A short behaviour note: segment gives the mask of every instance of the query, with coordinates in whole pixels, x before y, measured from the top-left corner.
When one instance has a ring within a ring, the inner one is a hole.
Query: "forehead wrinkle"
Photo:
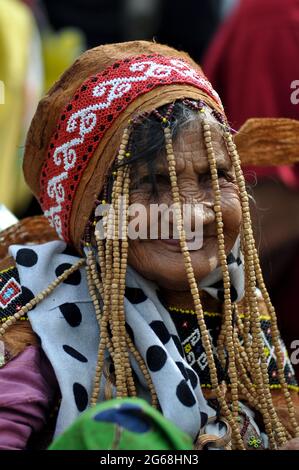
[[[201,167],[207,164],[200,158],[198,158],[199,155],[203,155],[204,148],[200,132],[201,128],[200,123],[192,123],[186,128],[182,129],[178,137],[173,144],[174,152],[176,160],[176,169],[178,173],[183,172],[187,165],[192,164],[194,167],[199,165]]]
[[[183,173],[187,165],[188,169],[192,166],[195,172],[200,174],[209,170],[206,148],[204,143],[202,125],[201,121],[197,120],[191,122],[179,131],[178,136],[174,139],[173,144],[174,155],[176,160],[176,170],[178,174]],[[225,144],[224,140],[217,123],[210,123],[213,144],[217,166],[227,169],[231,168],[231,162]],[[161,151],[157,158],[153,163],[153,167],[157,173],[165,174],[168,173],[168,166],[165,151]],[[139,174],[143,175],[148,173],[148,166],[146,162],[138,162],[135,168]]]
[[[178,173],[183,172],[186,166],[189,166],[188,161],[192,164],[195,172],[200,173],[206,172],[209,166],[208,163],[207,153],[203,137],[202,127],[201,122],[197,121],[192,123],[186,128],[181,130],[179,136],[175,141],[173,145],[176,159],[176,168]],[[221,133],[217,124],[211,126],[212,141],[215,152],[215,156],[217,165],[226,168],[230,168],[231,164],[222,134]]]

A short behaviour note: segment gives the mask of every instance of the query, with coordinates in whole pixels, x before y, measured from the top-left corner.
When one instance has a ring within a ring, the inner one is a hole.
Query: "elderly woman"
[[[292,368],[279,335],[275,314],[264,283],[253,238],[246,190],[237,151],[219,98],[197,65],[186,55],[168,47],[148,42],[133,42],[98,47],[83,54],[55,85],[40,103],[28,134],[24,165],[25,176],[59,238],[43,244],[9,246],[9,256],[2,264],[2,328],[5,366],[1,369],[0,421],[0,448],[26,448],[32,431],[38,431],[44,427],[56,393],[61,397],[52,448],[110,448],[109,433],[115,424],[120,429],[118,448],[223,448],[227,449],[280,448],[299,434],[294,393],[297,389]],[[146,226],[146,236],[130,236],[130,227],[134,221],[133,203],[144,209],[137,223]],[[163,208],[156,219],[157,236],[152,236],[151,208],[155,203]],[[185,226],[188,213],[191,231]],[[170,229],[165,237],[165,225]]]

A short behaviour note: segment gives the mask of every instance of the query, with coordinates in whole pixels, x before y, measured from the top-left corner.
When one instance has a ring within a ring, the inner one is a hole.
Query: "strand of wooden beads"
[[[90,273],[90,274],[92,281],[93,286],[94,285],[95,292],[95,296],[97,291],[102,298],[103,298],[103,285],[99,277],[99,274],[97,268],[97,263],[95,255],[93,251],[93,248],[90,246],[87,253],[87,267]]]
[[[123,362],[125,351],[125,345],[122,340],[122,336],[119,306],[120,302],[119,294],[120,278],[120,251],[119,228],[119,209],[122,193],[124,173],[124,167],[122,166],[118,168],[116,178],[113,185],[114,193],[112,199],[112,204],[114,211],[114,226],[113,249],[113,279],[111,287],[111,313],[112,321],[111,325],[112,329],[112,340],[114,351],[114,360],[116,380],[117,397],[123,397],[128,396],[127,384],[126,381],[126,373]],[[129,136],[128,130],[126,128],[123,134],[118,157],[118,161],[122,161],[123,157],[120,153],[120,151],[125,151],[127,147]]]
[[[239,407],[238,388],[238,380],[236,366],[234,345],[233,332],[232,309],[230,289],[230,278],[227,263],[227,258],[225,250],[225,242],[223,230],[223,224],[221,208],[221,192],[219,187],[217,167],[212,141],[212,136],[209,122],[205,119],[203,119],[203,129],[204,139],[211,176],[212,185],[214,196],[214,209],[216,221],[218,244],[218,254],[222,271],[223,284],[224,288],[224,311],[225,333],[225,340],[226,348],[229,360],[228,372],[230,379],[232,402],[232,410],[236,420],[237,419]]]
[[[121,209],[121,216],[120,220],[121,224],[121,239],[120,243],[121,251],[120,267],[119,288],[119,312],[120,330],[122,345],[123,361],[129,396],[136,396],[137,394],[132,372],[126,340],[127,335],[126,330],[126,324],[124,304],[124,300],[126,281],[126,275],[128,255],[128,250],[129,246],[128,241],[128,222],[129,200],[130,168],[126,167],[124,170],[122,202]]]
[[[236,441],[236,445],[241,449],[245,449],[244,443],[240,434],[240,430],[232,416],[225,399],[225,393],[222,387],[219,386],[216,367],[209,335],[204,319],[204,314],[200,299],[198,288],[195,278],[191,260],[186,241],[185,233],[183,228],[181,211],[180,198],[176,173],[176,163],[173,149],[171,131],[169,127],[165,126],[164,130],[166,151],[169,172],[177,226],[180,238],[180,245],[184,260],[185,267],[188,280],[194,303],[194,308],[196,313],[197,319],[201,334],[202,341],[207,357],[209,367],[212,386],[219,401],[220,406],[224,415],[228,420],[231,426]]]
[[[225,333],[225,329],[226,323],[222,322],[217,342],[217,354],[221,365],[224,371],[226,367],[227,358],[227,354],[225,348],[225,337],[226,337]]]
[[[100,322],[100,340],[98,349],[96,371],[95,373],[93,390],[91,400],[91,404],[96,406],[100,390],[100,386],[105,356],[105,351],[108,347],[109,337],[108,327],[110,319],[110,298],[112,274],[112,245],[114,226],[114,219],[113,208],[110,206],[107,216],[107,233],[105,259],[104,263],[106,272],[105,281],[103,287],[104,292],[103,301],[103,313]],[[111,350],[111,356],[113,361],[113,350]]]
[[[127,265],[128,249],[127,231],[128,221],[129,188],[130,182],[129,171],[129,167],[126,167],[125,170],[123,182],[123,195],[126,203],[122,207],[123,211],[121,219],[122,223],[121,244],[120,282],[119,295],[120,325],[123,329],[122,333],[125,332],[125,319],[124,306],[123,302],[125,289],[125,278]],[[129,362],[129,358],[127,348],[127,346],[134,356],[140,368],[143,373],[148,384],[154,406],[156,406],[157,400],[156,393],[151,380],[150,375],[146,367],[142,358],[136,349],[127,333],[126,336],[126,343],[123,344],[127,357],[128,364],[126,368],[128,385],[129,392],[131,396],[136,396],[136,391],[133,379],[131,366]],[[126,142],[122,142],[124,144],[120,146],[120,150],[118,158],[118,163],[122,164],[124,158],[129,158],[129,151],[127,153]]]
[[[242,302],[243,320],[239,319],[239,324],[242,330],[242,336],[246,353],[247,353],[249,362],[254,363],[253,357],[252,346],[252,338],[250,334],[251,323],[250,318],[251,315],[250,310],[250,306],[246,294]],[[245,236],[243,232],[243,228],[241,227],[240,247],[241,253],[245,253],[245,247],[246,243]],[[247,281],[248,277],[246,267],[244,265],[245,278]],[[247,286],[249,282],[245,282],[245,286]]]
[[[108,350],[112,359],[113,357],[113,348],[108,331],[108,317],[107,312],[104,316],[101,309],[98,296],[99,294],[103,300],[104,296],[104,288],[98,273],[97,270],[96,259],[92,248],[90,246],[87,255],[89,269],[87,273],[87,278],[90,294],[94,304],[97,320],[101,334],[98,350],[96,372],[94,379],[94,385],[92,394],[91,405],[96,405],[100,390],[100,386],[102,374],[105,366],[105,350]],[[107,379],[105,383],[104,392],[105,396],[112,396],[112,389],[111,382]],[[102,266],[105,266],[105,260],[102,256]],[[96,231],[95,232],[95,239],[97,238]]]
[[[257,394],[256,389],[254,385],[251,381],[248,375],[248,371],[244,364],[247,358],[243,357],[246,356],[244,349],[240,343],[237,333],[235,331],[235,344],[237,344],[237,348],[236,360],[238,373],[242,378],[243,379],[238,381],[238,386],[242,386],[242,388],[245,387],[248,392],[249,396],[252,397],[252,401],[257,399]]]
[[[257,251],[255,248],[255,267],[259,286],[261,290],[264,299],[266,303],[267,308],[271,318],[271,322],[272,338],[275,349],[278,371],[279,379],[284,395],[287,404],[288,410],[290,416],[290,420],[294,430],[294,437],[299,437],[299,427],[297,422],[296,415],[293,402],[285,379],[283,363],[284,360],[279,339],[280,335],[278,328],[276,314],[266,287],[265,284],[260,265]]]
[[[241,320],[237,304],[235,304],[234,309],[235,316],[237,327],[234,331],[234,339],[236,347],[237,352],[236,356],[237,366],[238,371],[240,372],[243,378],[244,384],[250,394],[251,394],[254,399],[257,395],[256,389],[254,384],[250,378],[250,372],[251,368],[247,353],[244,347],[241,343],[240,337],[242,337],[243,329],[244,329]],[[237,381],[240,383],[241,381]]]
[[[250,320],[252,332],[252,351],[253,351],[251,368],[253,372],[254,380],[260,391],[261,400],[264,401],[263,405],[265,425],[271,444],[274,445],[273,430],[271,424],[271,419],[268,410],[269,405],[264,397],[265,383],[264,371],[255,365],[260,363],[260,356],[261,352],[259,338],[259,314],[256,297],[256,283],[255,274],[253,270],[253,264],[251,236],[251,221],[249,220],[246,189],[240,180],[241,176],[240,170],[237,166],[236,162],[236,158],[233,152],[232,144],[228,143],[228,150],[232,160],[235,169],[237,181],[239,185],[240,195],[242,209],[244,232],[244,241],[245,267],[245,275],[247,280],[245,288],[245,293],[246,297],[249,301],[250,313]],[[228,132],[224,134],[227,136]]]
[[[81,259],[70,268],[66,270],[59,276],[47,287],[38,294],[24,306],[12,316],[1,325],[0,330],[0,337],[2,337],[10,327],[14,324],[29,311],[53,292],[57,286],[63,282],[73,273],[82,267],[85,263],[85,259]]]
[[[127,333],[126,341],[127,339],[127,344],[130,352],[131,352],[135,359],[146,381],[151,397],[151,403],[154,408],[158,408],[158,400],[156,392],[149,372],[147,367],[142,357],[139,352],[134,345],[129,335]]]
[[[273,418],[275,418],[271,405],[272,400],[267,393],[266,388],[269,392],[265,376],[265,372],[262,368],[263,366],[263,362],[261,358],[263,351],[261,351],[259,339],[259,328],[260,324],[259,319],[259,312],[255,310],[253,299],[252,286],[254,285],[255,281],[250,274],[248,277],[248,286],[245,292],[245,296],[250,299],[250,333],[252,336],[252,343],[251,347],[252,351],[252,356],[250,356],[250,374],[257,389],[258,396],[262,406],[261,411],[268,436],[270,445],[271,448],[275,448],[276,444],[274,432]],[[245,254],[245,260],[247,258]]]
[[[244,247],[246,279],[247,279],[245,291],[245,296],[248,301],[250,309],[250,330],[252,337],[252,343],[251,347],[252,351],[251,361],[251,374],[258,391],[259,399],[262,405],[262,414],[266,430],[269,440],[271,448],[276,448],[276,440],[274,432],[275,430],[274,423],[277,417],[273,406],[272,405],[272,400],[268,383],[268,373],[266,365],[263,359],[264,354],[261,335],[260,326],[259,313],[256,296],[256,282],[255,275],[252,269],[252,247],[249,230],[247,227],[246,244],[244,242]],[[243,210],[243,219],[249,227],[248,216]]]
[[[272,399],[269,381],[267,362],[264,352],[264,346],[262,338],[262,334],[259,314],[253,317],[253,323],[256,330],[256,336],[254,332],[253,337],[257,337],[258,341],[258,345],[260,352],[260,361],[265,387],[264,386],[265,393],[269,407],[269,411],[273,424],[273,428],[278,446],[281,446],[285,442],[287,437],[285,428],[281,423],[277,415]],[[253,271],[255,280],[256,278],[255,273],[254,257],[256,252],[255,242],[252,230],[249,205],[247,192],[244,200],[244,204],[246,210],[247,224],[250,226],[249,235],[251,242],[250,265],[249,270],[249,277],[253,278]],[[233,142],[231,136],[228,136],[229,148],[235,169],[238,174],[239,183],[245,188],[245,181],[240,167],[240,163],[235,144]],[[255,283],[256,286],[256,279]]]
[[[237,355],[236,356],[238,360],[242,365],[246,371],[247,372],[247,376],[250,376],[250,371],[251,369],[247,354],[244,348],[243,343],[242,345],[238,336],[238,334],[235,330],[234,335],[235,333],[235,342],[237,351]],[[252,385],[253,387],[253,383],[251,381]]]
[[[100,337],[100,341],[98,349],[96,371],[94,379],[94,385],[93,389],[91,402],[91,406],[95,406],[97,404],[100,393],[101,380],[104,370],[106,361],[105,354],[106,348],[113,362],[114,353],[112,344],[108,330],[108,319],[106,315],[102,315],[100,322],[99,329],[101,333]],[[112,387],[110,377],[106,378],[105,374],[106,381],[104,387],[104,394],[106,399],[108,399],[107,396],[112,397]]]
[[[237,330],[235,332],[235,342],[237,350],[237,354],[238,364],[238,368],[242,367],[246,370],[248,379],[250,376],[250,380],[252,385],[252,392],[256,393],[256,389],[254,384],[254,380],[252,380],[252,375],[251,371],[253,366],[252,363],[252,355],[251,344],[250,346],[250,350],[246,349],[246,344],[244,340],[244,334],[245,326],[243,323],[239,313],[239,309],[237,304],[235,304],[235,317]],[[243,317],[244,315],[245,307],[243,301],[242,311],[243,309]],[[247,310],[247,316],[250,312],[250,310]],[[242,338],[242,343],[240,342]],[[250,327],[250,320],[249,325]]]
[[[254,240],[252,230],[250,214],[248,197],[238,155],[231,136],[229,132],[225,132],[224,135],[226,141],[229,154],[234,168],[239,189],[243,220],[245,261],[247,280],[245,294],[249,301],[251,326],[252,332],[252,349],[255,362],[252,366],[252,374],[258,389],[259,398],[261,403],[264,422],[271,448],[276,448],[276,443],[281,446],[286,440],[286,435],[285,430],[278,418],[276,411],[274,407],[270,390],[268,372],[266,360],[264,352],[256,293],[256,280],[254,264]]]
[[[104,240],[101,239],[100,234],[97,229],[96,231],[95,229],[95,237],[97,248],[99,261],[100,267],[101,278],[102,284],[102,289],[105,282],[106,273],[105,260],[105,244]],[[102,297],[103,299],[103,294]]]
[[[242,336],[244,343],[244,347],[248,357],[248,362],[252,364],[254,364],[253,354],[252,349],[252,339],[250,333],[251,324],[250,319],[250,306],[248,302],[247,295],[245,299],[243,302],[244,306],[243,308],[244,316],[243,320],[240,319],[240,323],[242,324]],[[245,270],[245,276],[247,276],[246,271],[246,267]],[[245,247],[244,249],[243,253],[245,251]],[[247,286],[248,282],[246,282]]]
[[[96,267],[94,265],[94,260],[93,255],[91,247],[87,252],[86,258],[87,260],[86,271],[87,281],[91,298],[95,309],[96,317],[98,324],[100,324],[102,313],[98,296],[97,291],[97,285],[99,282],[96,271]]]
[[[103,315],[101,309],[98,296],[103,294],[103,287],[99,284],[100,280],[97,272],[96,261],[90,241],[86,243],[85,251],[87,260],[86,272],[89,291],[95,309],[96,317],[99,327],[99,331],[101,332],[99,344],[98,348],[96,368],[94,379],[93,388],[91,396],[91,406],[96,406],[100,392],[101,380],[105,362],[105,353],[106,347],[110,352],[111,357],[113,352],[109,342],[109,336],[107,328],[108,321],[107,314]],[[105,386],[105,394],[109,386],[106,381]]]

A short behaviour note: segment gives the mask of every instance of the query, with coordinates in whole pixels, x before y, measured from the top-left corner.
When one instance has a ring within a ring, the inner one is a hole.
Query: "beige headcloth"
[[[30,128],[26,143],[24,161],[24,171],[26,180],[38,200],[41,194],[40,179],[42,170],[47,154],[50,141],[57,126],[57,122],[62,109],[70,102],[75,92],[88,77],[103,71],[116,62],[128,58],[145,54],[159,54],[166,57],[183,59],[203,76],[202,69],[186,54],[175,50],[169,47],[146,41],[135,41],[124,43],[100,46],[85,52],[77,60],[62,76],[59,81],[55,83],[48,93],[40,102]],[[115,158],[123,131],[132,116],[155,109],[163,105],[182,98],[201,99],[218,111],[223,111],[212,98],[198,88],[187,84],[162,84],[137,97],[115,120],[96,148],[90,161],[82,176],[73,200],[70,219],[70,239],[75,246],[79,247],[84,228],[94,207],[94,202],[102,190],[106,176]]]

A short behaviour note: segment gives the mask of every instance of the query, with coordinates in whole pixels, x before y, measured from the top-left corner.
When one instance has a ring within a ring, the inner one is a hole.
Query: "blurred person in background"
[[[239,0],[222,0],[221,3],[220,9],[220,13],[222,18],[223,19],[227,18],[232,12],[239,2]]]
[[[220,14],[221,0],[204,0],[199,2],[195,0],[188,1],[188,6],[186,5],[183,9],[181,0],[166,0],[162,2],[162,11],[160,27],[157,33],[159,41],[170,44],[177,48],[187,50],[195,59],[198,63],[202,58],[202,56],[208,45],[220,22]]]
[[[68,27],[74,27],[82,31],[86,37],[87,49],[96,45],[121,40],[123,39],[122,24],[123,0],[117,0],[43,0],[43,4],[49,21],[54,30],[59,31],[63,28]]]
[[[182,2],[179,0],[165,0],[161,2],[161,19],[159,27],[157,31],[157,37],[159,41],[169,44],[180,49],[184,49],[194,57],[197,62],[200,62],[211,40],[218,28],[222,20],[223,15],[227,14],[232,6],[234,0],[229,1],[225,0],[201,0],[200,2],[196,0],[190,0],[182,9]]]
[[[186,50],[195,57],[199,62],[223,18],[229,15],[238,0],[189,0],[187,5],[183,9],[181,2],[177,0],[64,0],[44,0],[43,3],[50,22],[55,30],[59,30],[63,27],[70,26],[78,28],[85,33],[87,41],[87,47],[93,47],[99,44],[104,44],[114,41],[124,41],[139,39],[150,39],[154,38],[163,43]]]
[[[0,103],[0,160],[1,164],[0,179],[0,227],[3,229],[15,219],[10,215],[7,209],[12,212],[18,217],[40,213],[40,209],[24,181],[22,171],[22,160],[25,136],[39,99],[44,91],[48,90],[62,72],[85,48],[84,38],[81,32],[74,28],[63,28],[58,33],[53,32],[44,11],[41,2],[34,0],[23,1],[15,0],[0,0],[0,81],[2,90]]]
[[[299,104],[296,105],[294,88],[299,77],[299,0],[241,0],[234,14],[225,22],[216,35],[204,59],[204,70],[210,80],[222,96],[227,114],[232,126],[237,130],[250,117],[284,117],[299,119]],[[256,225],[261,224],[262,238],[257,232],[256,236],[260,249],[265,275],[273,301],[277,311],[281,330],[291,354],[294,346],[293,341],[299,338],[299,321],[297,317],[297,294],[299,282],[299,167],[296,165],[264,168],[248,168],[245,172],[250,182],[252,174],[256,174],[257,178],[253,193],[260,220],[256,220]]]
[[[0,106],[0,161],[1,165],[0,178],[0,204],[7,206],[12,212],[21,213],[25,209],[32,196],[24,181],[22,171],[22,155],[25,136],[35,109],[42,92],[43,74],[41,59],[41,47],[39,33],[33,16],[29,8],[17,0],[1,0],[0,5],[0,78],[2,86],[2,98]]]

